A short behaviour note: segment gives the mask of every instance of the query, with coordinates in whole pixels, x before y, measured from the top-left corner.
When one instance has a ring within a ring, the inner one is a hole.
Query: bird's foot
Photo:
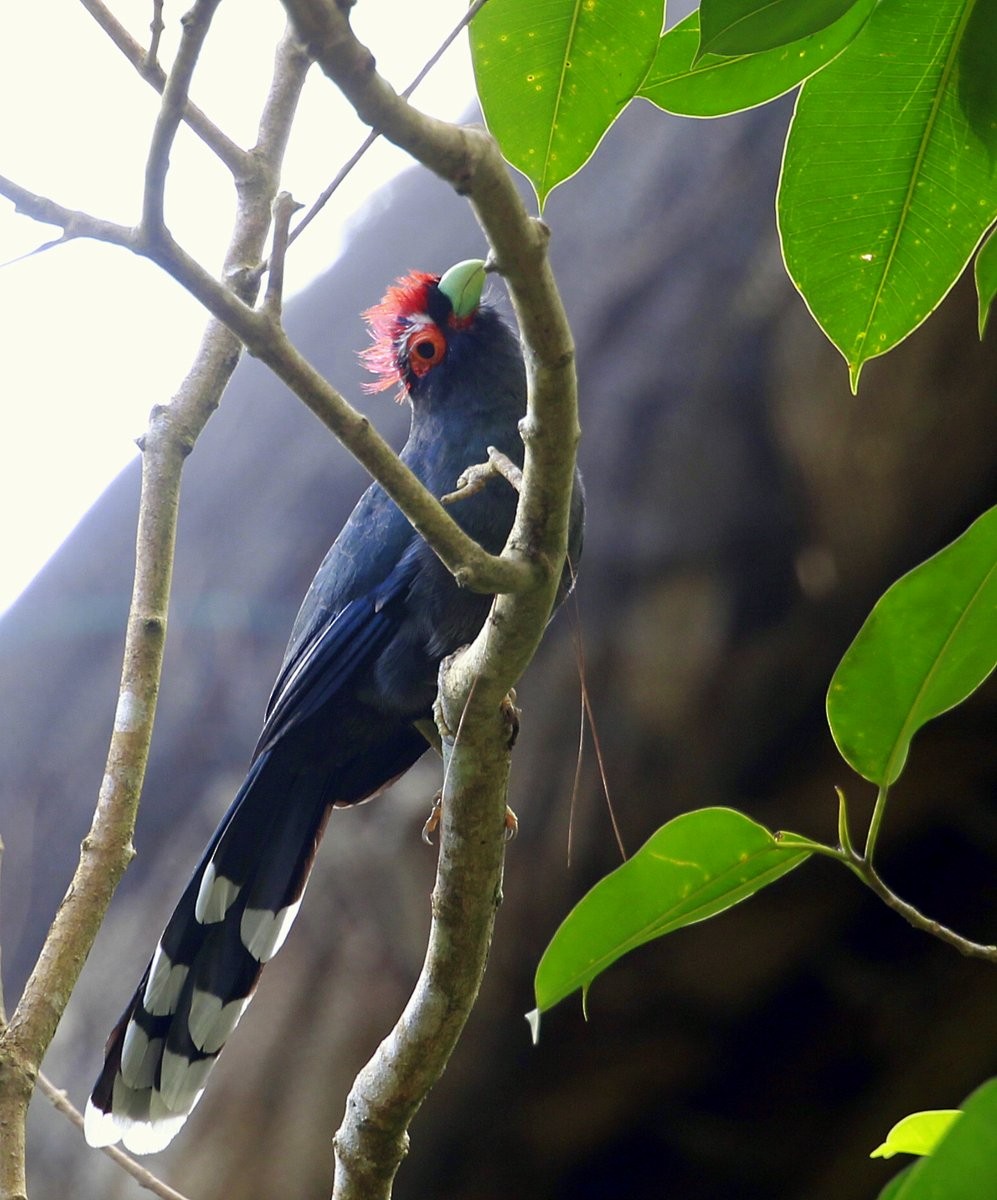
[[[439,827],[442,816],[442,790],[434,799],[431,812],[423,827],[421,835],[423,841],[428,845],[433,845],[433,835]],[[504,840],[511,841],[517,836],[519,826],[518,819],[514,811],[507,805],[504,820]]]
[[[433,845],[433,835],[439,826],[442,815],[442,790],[435,796],[430,814],[423,827],[421,835],[423,842],[428,845]]]
[[[512,688],[501,703],[500,710],[506,722],[508,731],[507,738],[507,745],[510,750],[514,747],[519,735],[521,711],[516,704],[516,691]]]

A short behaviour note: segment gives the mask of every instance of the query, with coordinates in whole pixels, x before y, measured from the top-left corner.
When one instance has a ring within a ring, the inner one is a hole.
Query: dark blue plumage
[[[131,1002],[107,1042],[105,1062],[86,1110],[86,1135],[92,1146],[118,1141],[140,1154],[162,1148],[172,1139],[200,1097],[207,1073],[248,1003],[263,965],[279,950],[295,916],[330,807],[353,804],[373,795],[409,768],[428,747],[414,723],[430,717],[440,659],[474,638],[486,618],[492,598],[461,589],[377,483],[365,492],[319,568],[298,614],[247,777],[195,870]],[[432,493],[450,493],[464,468],[487,460],[487,448],[494,445],[520,464],[524,455],[517,425],[525,410],[525,374],[518,340],[495,312],[479,303],[484,267],[475,261],[452,268],[443,279],[416,274],[398,282],[367,316],[376,340],[364,356],[385,387],[397,383],[412,407],[412,426],[402,457]],[[496,479],[449,510],[460,525],[490,552],[500,552],[511,528],[518,497],[504,480]],[[577,560],[581,539],[582,493],[576,486],[570,554]]]

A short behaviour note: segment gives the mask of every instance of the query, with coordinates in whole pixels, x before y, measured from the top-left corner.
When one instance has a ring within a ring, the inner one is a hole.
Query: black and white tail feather
[[[351,730],[349,684],[396,632],[411,573],[402,568],[377,594],[350,603],[309,637],[279,677],[249,774],[210,842],[167,925],[134,996],[106,1042],[104,1065],[86,1108],[84,1130],[89,1145],[100,1148],[120,1141],[134,1154],[154,1153],[169,1144],[200,1099],[211,1067],[248,1006],[264,966],[283,945],[297,912],[331,807],[366,800],[406,770],[428,748],[425,739],[406,722],[383,720],[365,726],[379,729],[377,738],[329,739],[336,726]],[[323,739],[346,749],[324,754],[316,746]]]

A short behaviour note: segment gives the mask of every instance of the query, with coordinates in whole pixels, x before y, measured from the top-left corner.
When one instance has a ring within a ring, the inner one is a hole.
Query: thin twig
[[[30,250],[0,263],[0,269],[15,265],[44,253],[59,246],[63,245],[72,240],[64,234],[56,238],[49,239]]]
[[[477,494],[494,478],[504,478],[518,494],[522,489],[522,471],[507,455],[493,446],[487,446],[489,458],[487,462],[472,465],[465,469],[457,479],[455,490],[442,496],[441,503],[448,506]]]
[[[447,507],[478,494],[484,489],[491,480],[497,477],[497,473],[491,463],[478,463],[468,467],[461,473],[456,482],[455,490],[446,494],[441,497],[441,503]]]
[[[843,845],[835,847],[795,833],[778,832],[775,836],[779,844],[789,850],[802,850],[833,859],[846,867],[888,906],[904,918],[911,926],[936,938],[951,946],[967,957],[979,958],[997,965],[997,945],[977,943],[959,934],[936,920],[928,917],[915,907],[895,894],[882,880],[869,858]],[[839,803],[843,808],[844,796],[838,788]]]
[[[225,286],[180,248],[165,230],[145,241],[143,231],[121,226],[67,208],[0,176],[0,193],[15,201],[18,210],[47,223],[66,226],[67,236],[88,237],[127,247],[157,263],[229,329],[297,395],[380,483],[462,586],[487,594],[509,594],[529,590],[540,569],[521,554],[490,555],[455,523],[435,496],[430,493],[371,425],[297,350],[283,329],[241,299],[234,285],[254,287],[260,272],[244,270],[245,261],[259,261],[248,255],[234,261],[225,273],[233,289]]]
[[[150,142],[146,165],[142,215],[142,226],[147,237],[157,238],[165,229],[164,196],[171,149],[184,114],[191,80],[213,16],[221,0],[195,0],[193,7],[184,17],[181,42],[162,95],[162,101]]]
[[[584,695],[580,695],[581,704],[579,718],[579,730],[578,743],[569,804],[569,810],[566,846],[566,867],[570,870],[572,863],[574,828],[574,821],[577,799],[579,792],[584,752],[586,717]]]
[[[340,169],[330,183],[314,201],[289,235],[288,245],[292,244],[314,219],[381,134],[373,128],[358,148]],[[487,2],[487,0],[474,0],[465,13],[401,94],[404,99],[409,99],[457,37]]]
[[[133,249],[138,251],[139,241],[136,231],[132,228],[98,218],[80,210],[71,209],[27,188],[0,174],[0,194],[13,202],[16,211],[39,222],[60,227],[63,231],[62,237],[54,240],[54,244],[80,237],[93,239]]]
[[[166,85],[166,74],[158,62],[150,61],[142,47],[128,32],[101,0],[79,0],[83,6],[143,78],[161,95]],[[219,129],[200,108],[188,100],[184,108],[183,119],[188,126],[231,172],[237,179],[245,175],[248,166],[246,152]]]
[[[170,1186],[126,1153],[113,1146],[103,1147],[103,1153],[137,1181],[144,1188],[165,1200],[187,1200],[186,1196]],[[58,1087],[40,1071],[37,1080],[38,1090],[48,1098],[57,1111],[68,1118],[81,1132],[85,1123],[83,1116],[70,1101],[66,1092]]]
[[[622,860],[627,861],[627,855],[611,797],[605,763],[597,725],[592,708],[587,682],[585,655],[580,626],[576,611],[575,641],[582,705],[592,738],[600,780],[613,832]]]
[[[522,493],[523,475],[521,468],[499,449],[490,445],[487,449],[490,463],[495,471],[511,485],[517,493]]]
[[[997,945],[980,944],[964,937],[935,920],[927,917],[916,908],[896,895],[882,880],[868,860],[859,859],[856,864],[856,875],[886,904],[900,915],[912,926],[937,938],[968,957],[979,958],[997,965]]]
[[[163,17],[164,0],[153,0],[153,15],[150,25],[151,40],[146,57],[147,64],[151,67],[158,66],[158,52],[162,34],[165,28]]]
[[[261,310],[274,322],[280,321],[282,307],[285,259],[288,242],[289,223],[294,212],[302,206],[295,201],[289,192],[281,191],[273,203],[273,238],[271,254],[269,260],[268,282]]]

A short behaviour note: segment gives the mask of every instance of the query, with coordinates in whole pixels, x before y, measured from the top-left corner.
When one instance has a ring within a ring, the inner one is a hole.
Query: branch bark
[[[131,36],[101,0],[79,0],[84,7],[135,68],[139,75],[161,94],[165,87],[167,76],[157,60],[158,40],[154,37],[148,52]],[[195,105],[188,98],[184,110],[183,119],[191,129],[230,171],[236,179],[241,178],[248,167],[246,152],[228,137]]]
[[[1,178],[0,188],[23,212],[63,226],[65,237],[86,236],[114,242],[154,260],[203,304],[226,330],[210,326],[186,393],[155,413],[145,442],[139,559],[115,734],[93,828],[50,939],[5,1037],[12,1111],[22,1116],[35,1071],[131,850],[130,841],[154,712],[163,643],[180,469],[239,356],[236,337],[299,395],[378,479],[462,585],[497,595],[479,638],[441,666],[438,717],[445,760],[444,811],[430,945],[421,978],[401,1021],[355,1084],[337,1140],[336,1197],[386,1197],[407,1143],[409,1123],[448,1059],[475,999],[484,968],[501,888],[511,709],[504,699],[534,654],[551,611],[565,556],[578,427],[572,339],[546,256],[548,230],[526,213],[491,137],[482,130],[453,126],[418,113],[375,73],[372,55],[352,35],[344,5],[313,0],[283,0],[298,36],[367,122],[466,195],[492,247],[492,263],[507,279],[523,339],[528,381],[528,409],[521,426],[526,455],[515,527],[501,556],[491,556],[469,539],[357,412],[293,349],[274,312],[253,310],[278,161],[259,154],[251,185],[240,189],[240,216],[222,284],[175,243],[163,220],[163,196],[170,146],[187,107],[186,88],[199,48],[200,22],[209,20],[218,0],[196,0],[150,149],[142,221],[135,230],[77,213]]]
[[[216,406],[241,354],[241,344],[228,329],[213,321],[207,328],[193,366],[171,405],[155,407],[143,443],[143,470],[134,585],[114,727],[103,780],[91,829],[82,844],[79,864],[21,998],[0,1038],[0,1196],[5,1200],[22,1200],[26,1194],[24,1175],[24,1121],[40,1063],[53,1036],[120,877],[134,853],[131,842],[155,714],[164,645],[182,466],[195,440]],[[226,276],[243,306],[253,301],[256,284],[243,267],[262,258],[279,167],[309,62],[289,35],[278,50],[273,81],[261,121],[254,172],[238,181],[238,212],[225,264]],[[44,202],[40,219],[69,217],[89,237],[96,228],[110,240],[137,248],[138,234]],[[14,187],[16,204],[32,210],[41,199]]]
[[[507,280],[523,340],[528,382],[528,410],[521,427],[526,453],[516,521],[503,557],[516,557],[533,568],[533,586],[497,595],[487,622],[473,644],[441,665],[437,716],[444,747],[445,777],[439,863],[433,900],[430,942],[421,975],[401,1019],[355,1081],[337,1137],[334,1200],[386,1200],[408,1143],[408,1128],[429,1089],[442,1073],[477,995],[488,954],[501,883],[509,761],[509,733],[503,701],[535,653],[550,614],[565,557],[578,425],[573,343],[546,255],[548,230],[526,213],[491,137],[482,130],[455,127],[419,114],[376,73],[372,55],[352,34],[344,6],[322,0],[282,0],[295,28],[326,74],[339,86],[364,121],[466,194],[491,245],[493,261]]]

